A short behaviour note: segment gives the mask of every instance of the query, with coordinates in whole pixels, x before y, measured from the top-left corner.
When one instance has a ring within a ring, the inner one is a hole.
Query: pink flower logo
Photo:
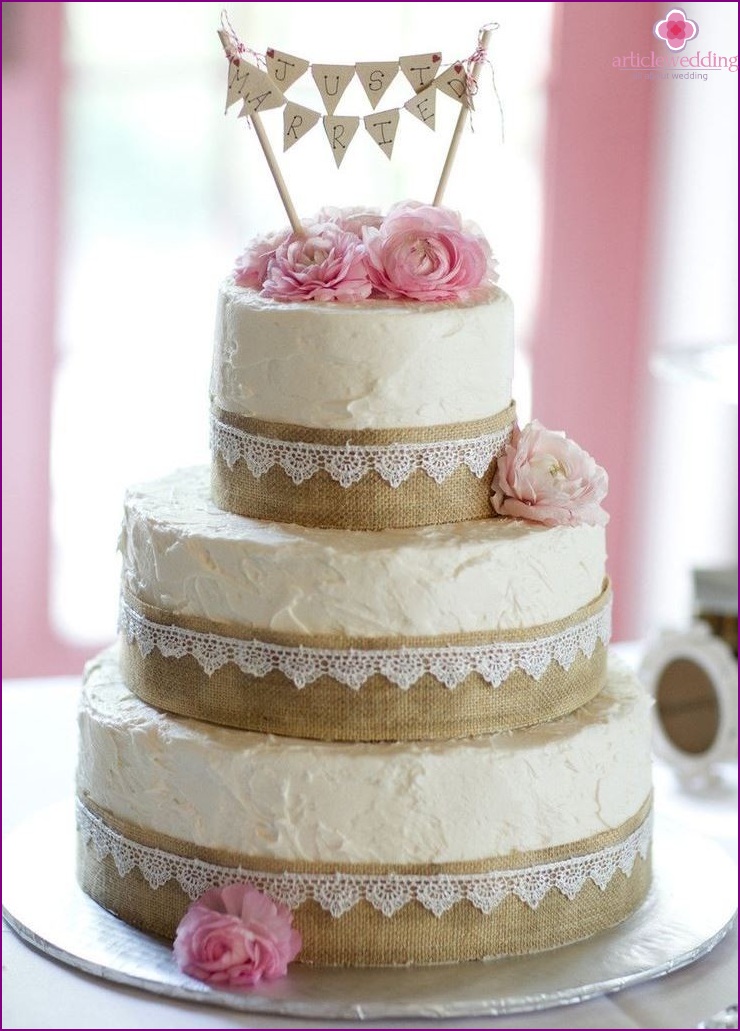
[[[675,52],[683,50],[687,43],[698,35],[698,24],[694,21],[687,19],[685,13],[682,9],[674,8],[669,11],[665,18],[655,23],[653,31],[655,36],[665,42],[669,49]]]

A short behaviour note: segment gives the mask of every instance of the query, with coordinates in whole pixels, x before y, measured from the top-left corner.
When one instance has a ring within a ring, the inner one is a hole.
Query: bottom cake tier
[[[632,674],[612,662],[603,692],[572,715],[534,727],[464,740],[378,744],[323,742],[256,734],[162,713],[129,694],[120,676],[116,649],[109,650],[88,666],[80,714],[81,743],[78,776],[79,879],[84,890],[105,908],[146,931],[171,938],[190,901],[211,887],[245,880],[291,908],[304,941],[299,961],[331,965],[380,965],[451,962],[539,951],[579,940],[624,920],[644,899],[650,881],[650,729],[648,700]]]

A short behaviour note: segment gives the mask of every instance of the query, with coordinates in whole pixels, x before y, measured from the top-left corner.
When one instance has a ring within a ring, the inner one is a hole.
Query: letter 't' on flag
[[[452,65],[435,80],[435,86],[444,93],[466,106],[472,106],[471,100],[467,88],[468,77],[464,66],[460,61]]]
[[[399,70],[398,62],[360,62],[355,65],[357,75],[374,111],[382,97],[395,78]]]
[[[432,85],[416,95],[404,104],[404,108],[426,125],[433,131],[435,130],[436,100],[436,85]]]
[[[327,115],[323,117],[323,125],[338,169],[359,126],[359,116],[347,116],[343,117]]]
[[[441,52],[400,57],[399,62],[401,69],[413,88],[418,93],[425,89],[435,77],[441,66]]]
[[[399,118],[399,112],[397,108],[382,112],[377,112],[367,116],[363,119],[366,130],[390,160],[394,144]]]
[[[266,61],[268,74],[283,92],[287,91],[306,71],[309,66],[309,61],[283,52],[271,47],[266,50]]]
[[[326,110],[329,115],[333,114],[342,96],[355,74],[355,65],[332,65],[312,64],[311,69],[314,80],[320,93]]]
[[[286,151],[313,128],[321,116],[318,112],[304,106],[288,101],[284,109],[283,118],[283,150]]]

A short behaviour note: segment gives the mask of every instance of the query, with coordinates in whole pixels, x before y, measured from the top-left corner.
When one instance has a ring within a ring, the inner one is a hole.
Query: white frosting
[[[646,799],[651,787],[649,703],[645,692],[627,669],[612,664],[606,686],[599,696],[569,716],[528,729],[454,741],[377,744],[321,742],[248,733],[162,713],[133,697],[122,684],[114,648],[89,665],[80,714],[81,747],[78,774],[79,793],[113,814],[143,827],[197,844],[271,858],[332,862],[424,863],[472,860],[564,844],[616,827],[634,814]]]
[[[211,391],[218,407],[239,414],[311,427],[349,429],[406,427],[453,423],[483,419],[505,409],[510,404],[514,351],[513,313],[510,298],[497,287],[482,289],[475,303],[457,304],[368,301],[356,304],[279,302],[266,299],[228,279],[220,289]]]
[[[181,471],[128,491],[121,542],[124,585],[141,600],[174,613],[292,633],[342,633],[354,636],[415,635],[530,627],[565,617],[600,595],[605,571],[605,534],[601,526],[546,527],[532,523],[496,518],[440,526],[376,531],[331,530],[263,522],[223,512],[211,502],[206,467]]]

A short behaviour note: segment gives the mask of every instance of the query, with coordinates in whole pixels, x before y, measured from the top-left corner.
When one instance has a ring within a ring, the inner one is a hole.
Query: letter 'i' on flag
[[[364,124],[367,131],[390,160],[392,154],[399,118],[399,109],[392,109],[387,111],[374,113],[364,117]]]
[[[435,130],[436,98],[436,85],[432,85],[416,95],[404,104],[404,108],[426,125],[433,131]]]
[[[310,61],[283,52],[271,47],[266,50],[266,61],[268,73],[272,79],[284,93],[307,71]]]
[[[370,102],[374,111],[380,100],[395,78],[399,70],[398,62],[360,62],[355,65],[357,75]]]
[[[283,112],[283,150],[286,151],[313,128],[321,116],[318,112],[293,102],[287,102]]]
[[[326,110],[329,115],[333,114],[342,96],[355,74],[355,65],[319,65],[313,64],[311,69],[314,80],[320,93]]]
[[[340,167],[350,143],[356,133],[359,123],[359,116],[349,116],[341,117],[328,115],[323,117],[323,124],[337,167]]]
[[[425,89],[434,79],[440,67],[441,59],[441,52],[400,57],[399,62],[401,69],[413,88],[418,93]]]

